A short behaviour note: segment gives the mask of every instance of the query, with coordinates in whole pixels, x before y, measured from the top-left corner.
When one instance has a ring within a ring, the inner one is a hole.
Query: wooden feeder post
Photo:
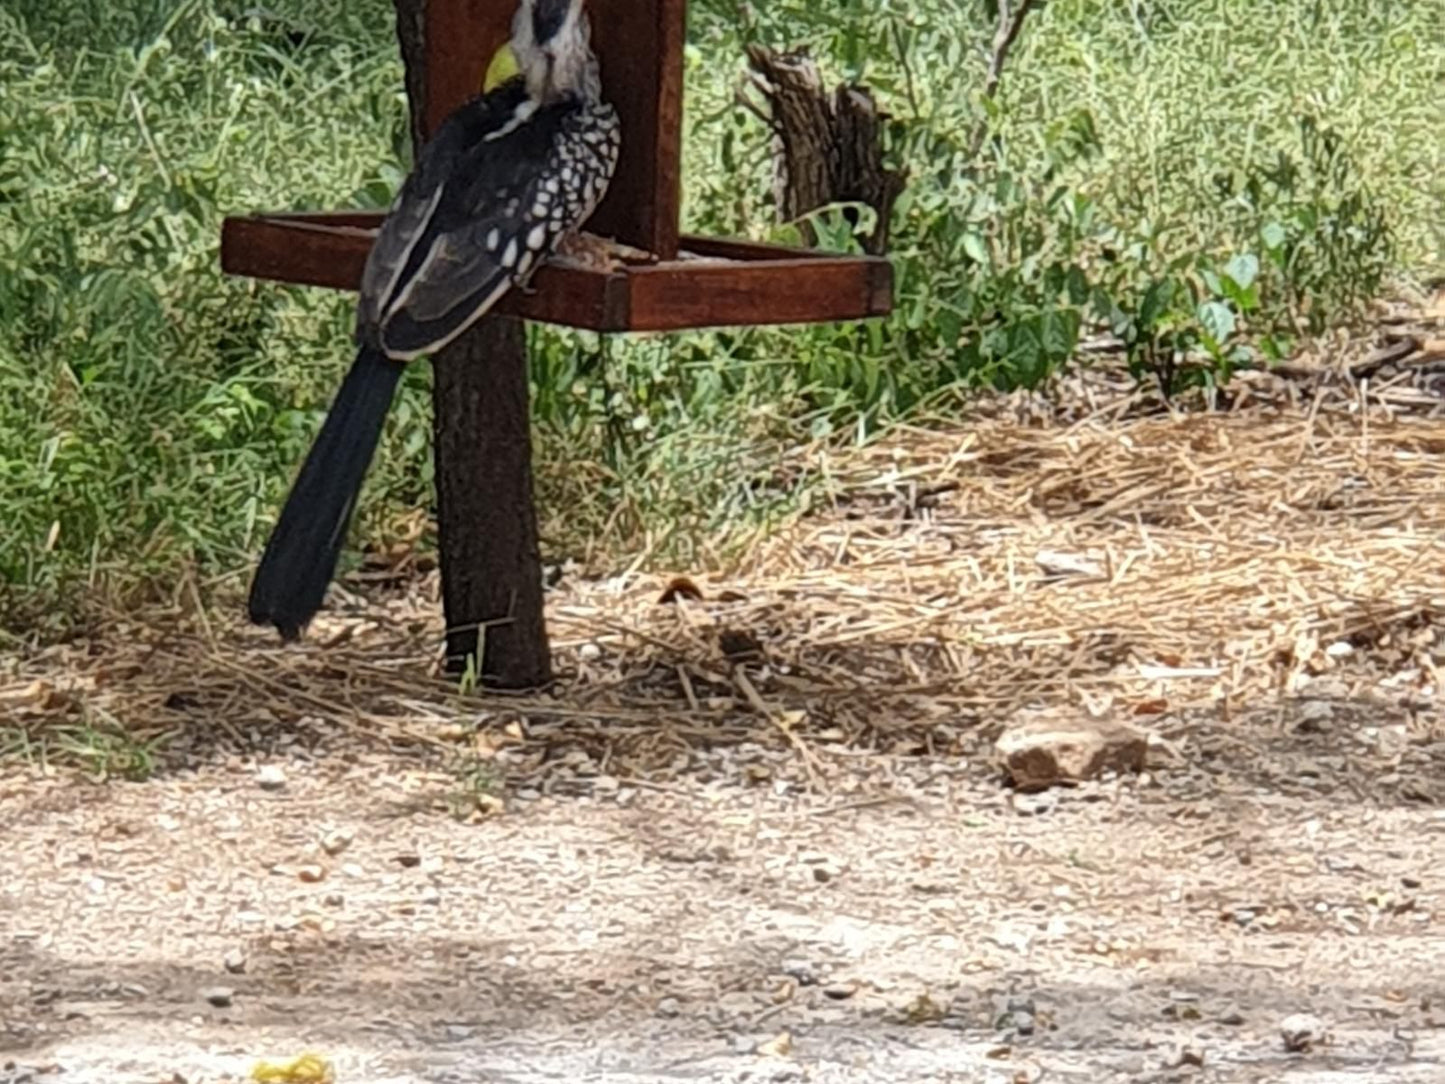
[[[560,263],[543,264],[526,292],[513,291],[488,316],[434,359],[435,446],[441,564],[449,665],[456,670],[477,654],[478,629],[485,629],[478,672],[483,684],[511,688],[541,685],[550,673],[542,603],[541,571],[531,487],[528,389],[522,318],[605,332],[684,330],[690,328],[852,320],[886,314],[891,308],[892,270],[887,260],[680,234],[681,93],[686,0],[586,0],[606,98],[619,110],[623,148],[607,197],[589,222],[587,230],[644,251],[654,258],[611,271]],[[508,37],[517,0],[395,0],[416,134],[423,138],[448,112],[479,91],[489,60]],[[355,290],[382,215],[370,211],[256,214],[225,219],[221,267],[229,273],[287,282]]]

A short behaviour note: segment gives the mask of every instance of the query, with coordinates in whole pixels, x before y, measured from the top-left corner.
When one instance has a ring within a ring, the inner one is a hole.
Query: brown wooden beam
[[[618,111],[622,134],[621,154],[607,196],[592,218],[593,230],[667,259],[677,253],[681,195],[681,119],[686,0],[587,0],[594,50],[599,60],[604,96]],[[426,12],[427,130],[433,132],[450,111],[481,91],[486,69],[496,50],[507,41],[518,0],[430,0]]]
[[[446,667],[455,674],[471,668],[484,686],[511,689],[539,687],[550,680],[550,652],[545,628],[542,569],[532,482],[528,368],[523,323],[511,317],[489,316],[433,359],[434,453],[442,591],[446,625]]]
[[[602,75],[604,94],[619,112],[623,147],[608,193],[589,222],[588,229],[671,260],[678,252],[681,197],[682,86],[686,24],[686,0],[587,0],[594,44]]]
[[[601,331],[664,331],[708,327],[851,320],[887,314],[891,306],[891,265],[877,257],[840,257],[812,250],[686,235],[681,241],[682,259],[634,265],[612,272],[585,269],[565,262],[550,262],[538,270],[527,292],[514,292],[497,305],[497,312],[533,320]],[[356,289],[379,215],[345,212],[324,214],[261,215],[226,219],[223,229],[222,266],[227,272],[288,282],[345,289]]]
[[[472,667],[482,685],[503,688],[532,688],[550,681],[550,655],[545,629],[541,557],[533,500],[525,328],[519,319],[490,314],[433,358],[434,454],[438,512],[439,558],[446,623],[446,664],[453,673]],[[474,0],[395,0],[415,138],[419,141],[425,120],[447,102],[437,100],[435,79],[455,78],[455,66],[441,50],[466,43],[475,48],[474,25],[455,40],[439,13],[464,14]],[[331,230],[342,242],[329,253],[364,260],[371,241],[357,236],[353,220]],[[291,236],[300,239],[309,271],[324,272],[316,259],[328,249],[315,235],[327,227],[313,226]],[[502,6],[495,0],[482,4],[494,15]],[[484,33],[495,30],[495,16],[481,26]]]

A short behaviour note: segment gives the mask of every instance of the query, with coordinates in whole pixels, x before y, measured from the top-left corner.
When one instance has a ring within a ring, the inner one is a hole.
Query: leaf
[[[1197,315],[1201,324],[1215,342],[1222,344],[1233,334],[1236,326],[1234,313],[1227,304],[1219,301],[1208,301],[1199,306]]]
[[[970,259],[979,264],[987,264],[989,260],[989,254],[984,241],[981,236],[975,233],[970,232],[964,234],[962,238],[963,249]]]
[[[1145,293],[1138,310],[1138,324],[1142,330],[1150,330],[1158,323],[1160,318],[1173,303],[1177,287],[1176,281],[1170,277],[1153,281]]]
[[[1262,351],[1270,361],[1276,362],[1285,360],[1290,354],[1292,350],[1292,343],[1287,336],[1270,334],[1263,337],[1259,344]]]
[[[1238,286],[1241,291],[1247,291],[1256,280],[1259,270],[1259,259],[1251,253],[1244,253],[1233,256],[1225,266],[1225,274]]]
[[[1075,305],[1084,305],[1089,298],[1090,289],[1087,277],[1082,269],[1077,266],[1071,266],[1068,272],[1067,283],[1069,300]]]
[[[957,344],[962,335],[963,319],[962,314],[952,305],[944,304],[939,309],[936,324],[941,342],[945,347],[951,347]]]
[[[1073,309],[1057,309],[1044,313],[1042,319],[1042,342],[1052,364],[1061,364],[1071,356],[1077,344],[1081,323],[1080,313]]]

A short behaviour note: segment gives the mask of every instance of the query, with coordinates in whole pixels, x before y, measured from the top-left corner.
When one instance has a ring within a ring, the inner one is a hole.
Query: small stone
[[[779,1033],[770,1039],[758,1044],[755,1049],[757,1054],[765,1056],[786,1057],[790,1055],[792,1050],[792,1038],[790,1032],[784,1031]]]
[[[415,853],[405,853],[395,856],[395,861],[404,868],[414,868],[420,865],[421,860],[419,855]]]
[[[608,775],[599,775],[591,782],[595,794],[616,794],[620,789],[620,781],[615,777]]]
[[[441,900],[441,895],[438,889],[434,886],[427,885],[421,890],[420,899],[423,904],[432,905],[438,905]]]
[[[926,1026],[938,1024],[949,1014],[949,1003],[942,1003],[930,995],[926,990],[920,991],[915,988],[907,988],[889,993],[884,1018],[891,1023],[899,1023],[911,1026]]]
[[[1203,1051],[1197,1047],[1188,1044],[1177,1047],[1171,1066],[1176,1068],[1185,1067],[1202,1068],[1205,1060]]]
[[[339,891],[333,891],[326,893],[323,897],[323,904],[332,907],[341,907],[344,903],[344,896]]]
[[[231,1006],[233,1002],[234,992],[231,988],[223,986],[212,986],[200,991],[202,998],[212,1006],[218,1008],[226,1008]]]
[[[1224,1025],[1233,1027],[1245,1024],[1245,1016],[1237,1009],[1229,1009],[1219,1017],[1219,1022]]]
[[[296,871],[298,879],[305,883],[318,883],[326,877],[326,871],[322,866],[314,864],[299,866]]]
[[[665,997],[658,1002],[656,1009],[657,1015],[669,1018],[675,1017],[679,1015],[681,1006],[677,998],[671,997]]]
[[[516,796],[519,800],[531,802],[539,800],[541,796],[541,792],[534,788],[521,788],[516,792]]]
[[[819,982],[818,972],[808,960],[800,958],[789,958],[784,960],[781,967],[782,973],[795,981],[801,986],[814,986]]]
[[[578,650],[579,659],[583,661],[594,661],[600,657],[602,653],[600,646],[592,642],[588,642],[581,645]]]
[[[1310,1051],[1314,1046],[1328,1041],[1327,1029],[1320,1019],[1310,1014],[1292,1014],[1280,1022],[1280,1034],[1285,1050],[1292,1053],[1304,1053]]]
[[[1202,1019],[1202,1014],[1197,1006],[1189,1003],[1171,1003],[1164,1008],[1163,1014],[1166,1019],[1185,1021],[1196,1021]]]
[[[449,1039],[456,1041],[460,1041],[468,1039],[474,1036],[476,1029],[472,1026],[457,1024],[448,1024],[445,1029]]]
[[[1059,803],[1056,795],[1047,792],[1035,793],[1021,793],[1016,791],[1010,797],[1010,804],[1015,811],[1022,816],[1038,816],[1046,814],[1056,809]]]
[[[1116,721],[1090,718],[1079,713],[1052,712],[1027,714],[1008,727],[995,743],[995,755],[1016,786],[1023,790],[1038,790],[1060,783],[1076,783],[1094,779],[1106,772],[1138,772],[1144,768],[1148,745],[1146,732]]]
[[[1297,714],[1298,722],[1295,728],[1296,732],[1303,734],[1325,733],[1329,730],[1335,714],[1334,709],[1329,702],[1322,700],[1309,700],[1302,703]]]
[[[1035,1018],[1032,1013],[1024,1011],[1016,1011],[1011,1014],[1011,1026],[1019,1036],[1028,1036],[1033,1034],[1036,1027]]]
[[[830,983],[822,988],[823,995],[832,1000],[845,1000],[854,996],[859,988],[857,982],[845,981]]]
[[[287,782],[287,778],[283,769],[276,765],[264,765],[256,772],[256,782],[261,789],[269,791],[276,791],[284,788]]]
[[[223,958],[223,964],[227,972],[235,974],[245,973],[247,963],[247,958],[242,950],[238,948],[234,948],[227,951]]]
[[[340,828],[327,833],[321,840],[321,845],[326,854],[333,856],[338,855],[349,847],[355,837],[350,829]]]

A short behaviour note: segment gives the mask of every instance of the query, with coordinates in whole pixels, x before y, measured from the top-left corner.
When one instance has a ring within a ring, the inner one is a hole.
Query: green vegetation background
[[[856,440],[900,415],[960,415],[968,389],[1037,385],[1071,362],[1080,330],[1105,325],[1125,339],[1135,374],[1170,386],[1222,384],[1236,367],[1283,355],[1299,337],[1351,318],[1393,278],[1437,274],[1442,266],[1442,18],[1439,4],[1401,0],[1054,0],[1029,20],[994,103],[978,96],[991,32],[987,0],[782,0],[752,9],[720,0],[692,4],[687,75],[686,225],[693,230],[787,239],[770,221],[768,147],[763,125],[734,104],[744,40],[811,45],[829,77],[868,81],[894,116],[893,152],[912,175],[896,224],[897,313],[872,324],[615,340],[534,328],[533,373],[543,527],[551,553],[601,565],[624,553],[677,564],[718,559],[740,535],[806,505],[811,480],[774,471],[779,444],[825,436]],[[405,104],[388,0],[8,0],[0,17],[0,629],[46,634],[85,614],[87,598],[123,603],[172,595],[183,582],[223,593],[241,587],[278,503],[350,357],[351,301],[346,295],[223,278],[217,269],[220,218],[249,209],[385,207],[406,169]],[[398,398],[353,539],[359,547],[404,535],[430,500],[428,368],[415,366]],[[854,243],[837,214],[817,220],[830,246]],[[970,160],[967,138],[981,117],[992,125],[983,156]]]

